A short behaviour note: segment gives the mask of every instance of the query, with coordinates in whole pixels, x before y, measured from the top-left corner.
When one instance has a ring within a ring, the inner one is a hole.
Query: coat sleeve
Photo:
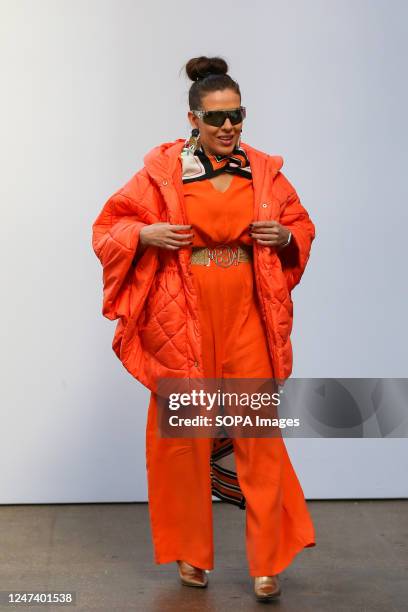
[[[285,177],[286,184],[289,189],[289,193],[281,208],[280,218],[279,222],[289,230],[292,234],[290,243],[285,247],[278,249],[278,254],[287,283],[289,292],[299,283],[304,271],[310,255],[311,245],[315,237],[315,227],[308,213],[301,203],[296,190]]]
[[[144,255],[136,256],[136,252],[139,242],[140,230],[146,223],[135,202],[128,196],[119,191],[108,199],[92,226],[92,246],[103,267],[103,300],[102,313],[106,318],[113,320],[117,319],[128,312],[129,302],[129,287],[132,275],[140,257]]]

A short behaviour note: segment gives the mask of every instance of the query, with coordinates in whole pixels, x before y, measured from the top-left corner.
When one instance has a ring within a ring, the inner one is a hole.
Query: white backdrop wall
[[[233,6],[207,0],[205,8],[181,2],[113,0],[2,0],[0,6],[2,94],[1,98],[2,234],[2,426],[0,503],[108,502],[146,500],[144,434],[149,392],[128,374],[110,348],[116,322],[102,318],[102,268],[91,248],[91,225],[108,197],[141,167],[144,154],[158,143],[188,136],[187,94],[190,83],[180,70],[190,56],[221,55],[229,62],[231,75],[239,81],[248,112],[242,140],[263,151],[284,156],[283,172],[295,186],[317,229],[309,264],[300,285],[294,290],[294,377],[407,377],[406,275],[407,181],[406,71],[407,43],[404,31],[408,10],[404,0],[346,0],[236,1]],[[408,462],[406,439],[337,440],[289,440],[287,444],[307,498],[407,497],[407,483],[394,467]]]

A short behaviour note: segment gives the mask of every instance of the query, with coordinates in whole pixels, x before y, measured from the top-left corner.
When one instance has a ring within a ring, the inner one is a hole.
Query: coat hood
[[[143,159],[146,169],[154,181],[160,182],[173,176],[178,169],[177,164],[181,165],[180,155],[186,139],[176,139],[175,141],[162,143],[152,149],[145,155]],[[259,150],[241,141],[240,145],[244,150],[248,157],[253,172],[257,172],[258,169],[263,168],[267,165],[271,172],[273,177],[279,172],[283,165],[283,157],[276,155],[270,155]]]

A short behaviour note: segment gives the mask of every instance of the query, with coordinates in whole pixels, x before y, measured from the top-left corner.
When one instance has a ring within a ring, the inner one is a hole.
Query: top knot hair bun
[[[193,82],[190,87],[188,95],[189,105],[190,110],[195,110],[202,109],[202,101],[209,93],[229,89],[237,93],[241,99],[240,89],[238,84],[228,73],[228,64],[222,57],[211,57],[201,56],[199,57],[191,58],[184,66],[187,75]]]
[[[226,61],[219,57],[211,57],[202,56],[190,59],[187,63],[185,69],[190,80],[194,81],[201,80],[210,75],[226,75],[228,72],[228,65]]]

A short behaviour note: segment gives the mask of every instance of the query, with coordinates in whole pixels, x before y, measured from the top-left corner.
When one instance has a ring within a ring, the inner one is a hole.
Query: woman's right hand
[[[177,233],[181,230],[191,229],[192,225],[187,225],[171,224],[167,222],[160,222],[144,226],[140,231],[139,240],[143,247],[152,246],[173,250],[176,250],[181,247],[192,243],[193,233]]]

